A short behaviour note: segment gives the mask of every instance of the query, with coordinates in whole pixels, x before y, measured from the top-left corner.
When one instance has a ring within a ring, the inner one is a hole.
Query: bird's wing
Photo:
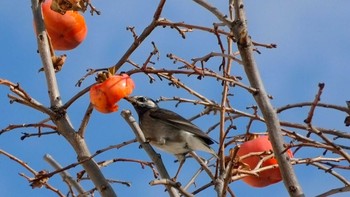
[[[167,124],[182,130],[184,130],[193,134],[201,138],[205,142],[209,145],[213,144],[213,140],[199,128],[195,125],[186,119],[176,113],[166,109],[162,109],[158,108],[159,109],[151,109],[150,112],[150,116],[155,119],[162,121]]]

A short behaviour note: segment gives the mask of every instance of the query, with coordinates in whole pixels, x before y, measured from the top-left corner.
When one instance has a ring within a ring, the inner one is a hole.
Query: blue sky
[[[265,43],[275,43],[279,46],[275,49],[260,48],[262,55],[255,54],[267,91],[275,98],[271,101],[276,108],[287,104],[313,100],[319,82],[324,82],[326,86],[322,98],[322,102],[344,105],[350,96],[349,88],[350,58],[348,48],[350,44],[349,8],[350,1],[295,1],[291,2],[266,0],[268,1],[246,1],[246,7],[250,34],[254,41]],[[86,69],[107,67],[116,63],[133,41],[131,34],[126,30],[126,26],[135,26],[137,34],[149,24],[158,1],[123,1],[105,0],[92,2],[103,13],[99,16],[91,16],[88,12],[84,14],[88,25],[88,34],[86,40],[76,49],[66,52],[68,59],[62,71],[57,76],[63,101],[67,100],[94,81],[93,77],[86,80],[80,88],[74,86],[78,79],[85,74]],[[30,95],[45,105],[49,105],[44,75],[37,72],[41,66],[33,30],[30,1],[1,1],[0,5],[3,9],[0,13],[1,32],[0,37],[0,77],[19,83]],[[195,57],[201,57],[212,51],[219,51],[215,38],[209,34],[197,31],[187,35],[187,39],[183,40],[175,30],[158,28],[130,58],[141,65],[152,49],[151,40],[155,42],[160,51],[160,60],[156,62],[156,68],[178,68],[165,56],[168,52],[188,60]],[[76,157],[69,145],[61,136],[51,136],[21,140],[21,132],[36,132],[32,128],[13,131],[0,136],[0,148],[19,157],[36,170],[51,169],[42,159],[44,154],[49,153],[64,166],[75,161]],[[94,111],[86,136],[87,142],[92,152],[105,147],[132,139],[134,135],[121,117],[119,112],[106,115]],[[108,178],[113,178],[132,182],[132,187],[128,188],[122,185],[113,185],[120,196],[162,196],[164,188],[160,186],[149,186],[148,182],[152,180],[152,171],[131,163],[118,163],[103,169]],[[55,196],[52,192],[45,189],[32,190],[26,180],[18,175],[19,171],[28,174],[22,167],[1,155],[0,160],[0,190],[4,196]],[[188,0],[168,0],[162,16],[172,21],[184,21],[191,24],[210,25],[218,21],[205,10]],[[0,86],[0,129],[10,124],[17,124],[38,122],[46,117],[42,114],[19,104],[10,105],[6,96],[9,92],[7,88]],[[342,183],[315,168],[298,165],[295,169],[306,196],[314,196],[335,187],[341,187]],[[163,90],[168,87],[167,82],[158,80],[155,84],[148,84],[148,78],[141,74],[133,75],[136,84],[135,95],[146,95],[153,98],[179,96],[192,98],[185,91],[172,88]],[[282,183],[261,189],[254,189],[237,180],[231,187],[237,196],[268,196],[272,193],[276,196],[288,196]],[[317,109],[315,123],[321,126],[349,131],[343,124],[345,114]],[[149,160],[144,152],[138,148],[138,144],[134,144],[122,149],[110,151],[99,156],[96,160],[119,158],[128,158]],[[190,86],[209,98],[219,102],[221,89],[215,81],[204,82],[181,77],[186,82],[191,82]],[[75,127],[78,127],[89,100],[86,94],[67,111]],[[173,102],[162,102],[161,106],[174,110],[186,117],[191,117],[202,109],[185,103],[176,109]],[[250,95],[242,91],[233,89],[235,96],[232,103],[235,108],[242,110],[254,103]],[[297,109],[281,114],[281,120],[301,123],[307,117],[307,109]],[[171,155],[161,152],[170,174],[174,174],[178,164],[172,162],[175,158]],[[194,122],[205,130],[218,120],[218,117],[198,119]],[[66,192],[66,187],[62,184],[61,177],[50,178],[50,184]],[[189,158],[184,167],[188,173],[197,169],[198,165]],[[317,151],[305,150],[295,157],[306,157],[321,154]],[[233,70],[247,82],[240,66],[234,65]],[[213,188],[210,188],[199,196],[214,196]],[[236,134],[241,134],[245,127],[245,121],[237,125],[239,130]],[[221,9],[225,8],[226,2],[211,1]],[[128,103],[120,102],[120,109],[132,109]],[[209,61],[207,66],[217,70],[217,62]],[[179,178],[186,181],[187,173],[183,173]],[[72,174],[78,172],[81,168],[71,169]],[[86,189],[90,189],[91,185],[83,183]],[[127,65],[121,70],[128,70],[132,68]],[[257,131],[263,127],[256,126]],[[336,196],[346,196],[344,193]]]

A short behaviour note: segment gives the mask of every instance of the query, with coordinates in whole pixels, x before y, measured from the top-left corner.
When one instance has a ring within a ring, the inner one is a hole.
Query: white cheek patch
[[[150,100],[147,100],[146,102],[146,106],[149,106],[151,108],[156,108],[157,106],[157,104]]]

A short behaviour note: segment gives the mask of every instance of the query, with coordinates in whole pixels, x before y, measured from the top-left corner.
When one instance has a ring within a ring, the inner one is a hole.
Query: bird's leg
[[[150,143],[150,139],[145,138],[147,139],[146,140],[144,143],[148,143],[149,144]],[[142,149],[143,147],[141,143],[139,146],[139,149]]]
[[[185,155],[181,154],[179,155],[175,155],[177,158],[179,162],[179,167],[175,175],[171,180],[175,182],[176,182],[177,178],[178,175],[184,163],[186,158],[185,159]]]

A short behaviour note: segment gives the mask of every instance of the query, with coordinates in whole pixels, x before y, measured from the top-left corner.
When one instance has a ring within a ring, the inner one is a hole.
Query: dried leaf
[[[35,179],[32,180],[30,185],[32,188],[32,189],[36,188],[40,188],[42,187],[48,182],[49,178],[48,176],[45,176],[49,173],[45,170],[43,170],[39,172],[35,175]]]

